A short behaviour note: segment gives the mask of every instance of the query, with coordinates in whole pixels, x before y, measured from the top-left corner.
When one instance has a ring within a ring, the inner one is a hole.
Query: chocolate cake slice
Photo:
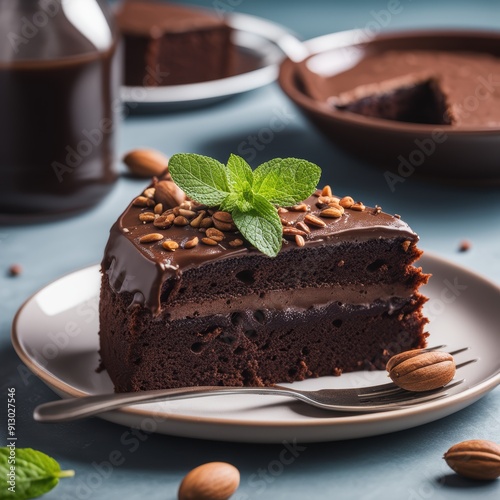
[[[234,47],[231,40],[232,30],[222,19],[207,10],[158,1],[128,0],[123,5],[117,16],[119,26],[124,38],[125,46],[125,84],[131,86],[158,86],[194,83],[224,78],[232,73],[234,53]]]
[[[364,85],[330,98],[329,102],[338,109],[348,111],[365,116],[405,122],[428,124],[449,125],[455,121],[438,81],[434,77],[409,75],[378,83]]]
[[[395,353],[424,346],[426,337],[422,307],[426,299],[417,290],[429,277],[411,264],[423,253],[417,247],[418,236],[400,218],[353,201],[350,197],[336,198],[326,189],[315,193],[299,205],[277,209],[283,224],[283,245],[275,259],[264,255],[246,241],[236,229],[230,214],[188,200],[168,209],[165,203],[174,198],[164,193],[179,193],[168,177],[154,184],[131,203],[112,228],[102,264],[102,284],[100,302],[100,355],[117,391],[132,391],[200,385],[259,386],[364,369],[383,369],[387,360]]]
[[[500,122],[500,101],[495,90],[499,83],[500,59],[488,53],[432,50],[401,50],[370,52],[347,70],[319,78],[320,84],[317,79],[305,80],[309,93],[318,100],[326,102],[342,112],[350,112],[365,116],[411,123],[446,125],[458,128],[474,126],[497,126]]]

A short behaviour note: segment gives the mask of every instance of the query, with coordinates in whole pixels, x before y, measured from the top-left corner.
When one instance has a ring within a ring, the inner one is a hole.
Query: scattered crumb
[[[22,274],[22,267],[18,264],[14,264],[9,267],[8,272],[9,276],[15,277],[21,274]]]
[[[465,252],[471,249],[471,244],[468,240],[464,240],[460,242],[458,249],[459,252]]]

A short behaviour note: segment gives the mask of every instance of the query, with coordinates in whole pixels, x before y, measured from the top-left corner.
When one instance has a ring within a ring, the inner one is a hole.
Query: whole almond
[[[175,207],[181,204],[185,199],[185,193],[172,181],[167,180],[163,180],[156,183],[155,188],[155,199],[156,203],[160,203],[164,206],[162,208]]]
[[[123,158],[124,163],[132,174],[138,177],[145,177],[161,176],[168,168],[168,158],[162,153],[153,149],[135,149],[126,154]]]
[[[237,468],[230,464],[222,462],[212,462],[201,465],[189,472],[184,478],[179,487],[178,496],[178,500],[226,500],[237,490],[240,480],[240,474]]]
[[[455,374],[456,368],[453,356],[449,353],[438,351],[427,351],[419,349],[404,352],[396,355],[390,358],[386,366],[389,375],[393,382],[400,387],[409,391],[420,392],[436,389],[445,385],[452,380]]]
[[[443,457],[449,466],[458,474],[468,478],[480,480],[493,480],[500,477],[500,445],[490,441],[484,440],[467,440],[454,445],[445,453]]]

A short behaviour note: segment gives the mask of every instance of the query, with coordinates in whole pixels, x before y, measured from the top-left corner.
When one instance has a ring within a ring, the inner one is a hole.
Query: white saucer
[[[479,361],[460,369],[459,376],[467,381],[455,388],[445,398],[408,409],[374,414],[356,415],[327,412],[279,397],[263,396],[226,396],[141,405],[101,415],[106,420],[155,432],[182,436],[230,441],[263,442],[301,441],[306,442],[338,440],[376,435],[406,429],[442,418],[471,404],[500,383],[500,336],[498,328],[500,321],[500,288],[468,270],[429,254],[420,260],[424,271],[434,274],[424,292],[430,299],[426,306],[426,314],[432,320],[429,327],[431,345],[447,344],[448,351],[468,346],[469,350],[456,356],[458,363],[476,357]],[[98,266],[92,266],[61,278],[36,293],[21,307],[14,320],[12,334],[13,345],[24,363],[61,397],[113,392],[112,384],[106,372],[96,373],[99,362],[98,349],[98,297],[100,281]],[[325,377],[294,383],[299,389],[312,389],[374,385],[388,382],[384,371],[346,373],[339,377]]]

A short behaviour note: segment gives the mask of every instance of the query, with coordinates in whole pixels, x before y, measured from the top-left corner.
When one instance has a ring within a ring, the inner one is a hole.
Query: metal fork
[[[39,422],[59,422],[76,420],[130,405],[171,400],[187,399],[227,394],[249,394],[283,396],[289,397],[322,409],[346,412],[369,413],[408,408],[424,402],[432,401],[446,396],[448,390],[463,383],[464,379],[453,381],[441,388],[424,392],[412,392],[402,389],[391,383],[369,387],[341,389],[325,389],[314,391],[303,391],[277,385],[266,387],[236,387],[204,386],[125,393],[116,393],[65,399],[42,404],[34,409],[34,419]],[[471,359],[456,365],[457,369],[477,361],[477,359]],[[422,351],[430,351],[444,348],[444,345],[425,349]],[[455,355],[467,350],[467,347],[450,352]]]

